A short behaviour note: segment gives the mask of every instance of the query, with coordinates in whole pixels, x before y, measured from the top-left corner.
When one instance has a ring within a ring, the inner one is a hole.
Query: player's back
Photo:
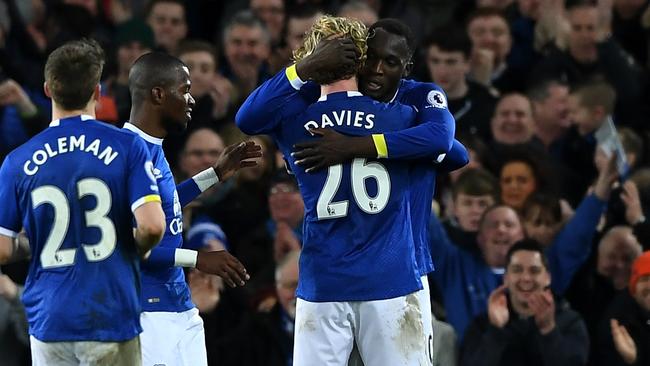
[[[157,194],[146,147],[131,134],[97,121],[88,116],[77,116],[53,121],[48,128],[17,149],[8,156],[3,169],[11,169],[15,176],[13,183],[18,200],[16,209],[22,218],[22,224],[29,238],[32,254],[29,273],[23,298],[30,324],[30,333],[42,341],[121,341],[133,338],[141,331],[139,323],[140,299],[138,258],[133,236],[133,218],[131,209],[151,198],[151,193]],[[145,171],[135,182],[134,170]]]
[[[305,204],[303,247],[300,260],[300,278],[297,295],[307,301],[361,301],[391,298],[405,295],[422,288],[415,262],[409,207],[409,166],[403,162],[354,160],[350,163],[333,166],[327,170],[311,174],[296,166],[290,155],[294,143],[313,138],[306,129],[316,127],[328,127],[349,135],[364,135],[408,128],[414,121],[415,113],[412,108],[396,104],[379,103],[356,92],[340,92],[327,95],[294,119],[284,121],[273,133],[298,180]]]
[[[418,160],[411,165],[411,212],[416,255],[421,275],[425,275],[433,270],[434,266],[429,248],[428,225],[431,213],[431,202],[435,191],[436,177],[435,163],[433,158]],[[434,84],[402,79],[399,88],[394,100],[399,103],[415,107],[418,111],[418,123],[424,122],[422,115],[426,115],[427,110],[432,109],[440,113],[448,113],[446,99],[441,88]],[[425,118],[432,118],[430,113]]]

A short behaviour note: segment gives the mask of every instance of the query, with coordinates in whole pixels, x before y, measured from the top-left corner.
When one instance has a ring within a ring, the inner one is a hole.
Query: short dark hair
[[[503,11],[495,7],[482,7],[478,8],[468,15],[467,19],[465,24],[467,28],[471,22],[478,18],[497,17],[501,18],[505,22],[510,32],[511,25]]]
[[[578,97],[580,105],[590,110],[600,106],[609,114],[613,113],[615,106],[617,97],[615,89],[607,81],[600,78],[594,78],[575,86],[575,87],[570,93]]]
[[[436,46],[441,50],[445,52],[460,52],[464,55],[466,59],[470,58],[472,46],[471,41],[465,29],[459,27],[455,25],[447,25],[435,29],[425,40],[423,44],[426,52],[431,46]]]
[[[410,56],[412,56],[415,50],[416,46],[416,40],[410,28],[406,24],[401,21],[397,19],[391,18],[386,18],[379,20],[372,25],[370,27],[368,31],[369,35],[373,34],[374,30],[378,29],[382,29],[387,32],[391,34],[403,37],[406,41]]]
[[[200,52],[204,52],[210,54],[214,61],[216,67],[218,57],[216,47],[212,44],[208,42],[200,40],[184,40],[180,42],[180,43],[176,52],[176,57],[180,57],[185,54],[189,53]]]
[[[134,62],[129,73],[129,88],[132,99],[132,104],[136,105],[146,98],[153,88],[158,87],[168,88],[178,82],[182,73],[182,68],[186,65],[179,59],[164,52],[151,52],[141,56]]]
[[[531,169],[536,182],[536,191],[551,194],[556,194],[559,190],[557,178],[552,172],[550,160],[547,153],[540,149],[534,148],[527,144],[510,146],[505,149],[498,170],[498,176],[500,180],[502,169],[508,164],[518,162],[523,163]]]
[[[47,59],[44,72],[49,91],[54,102],[66,110],[75,110],[82,109],[88,104],[97,84],[99,83],[105,61],[104,51],[96,41],[91,39],[84,39],[66,43],[52,52]]]
[[[243,26],[249,28],[260,28],[265,39],[267,43],[271,41],[267,28],[264,22],[250,10],[243,10],[236,13],[225,26],[223,32],[223,36],[222,40],[225,45],[227,37],[235,26]]]
[[[496,203],[498,201],[499,193],[499,187],[498,180],[489,172],[480,168],[472,168],[462,172],[452,187],[453,198],[456,199],[459,193],[476,196],[491,195]]]
[[[535,81],[528,89],[527,93],[526,93],[530,101],[534,101],[538,102],[546,100],[550,95],[550,88],[554,86],[561,86],[568,87],[568,85],[560,80],[558,79],[548,78]]]
[[[522,215],[524,219],[530,215],[535,207],[538,207],[552,219],[557,223],[561,222],[563,219],[561,204],[559,198],[553,194],[535,191],[527,198],[522,211]]]
[[[169,3],[176,4],[182,7],[184,12],[186,13],[186,8],[186,4],[184,0],[149,0],[145,8],[144,15],[145,13],[145,19],[146,19],[150,16],[153,9],[156,5],[163,3]],[[185,18],[187,15],[185,14],[185,15]]]
[[[529,251],[538,252],[540,255],[542,263],[546,270],[549,271],[548,259],[545,254],[544,248],[540,243],[533,239],[525,238],[519,241],[518,241],[511,246],[508,251],[506,257],[506,270],[509,265],[514,254],[519,251]]]

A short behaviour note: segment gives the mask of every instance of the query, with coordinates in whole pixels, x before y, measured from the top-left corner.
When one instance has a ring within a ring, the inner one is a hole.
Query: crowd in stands
[[[291,51],[300,45],[304,33],[322,13],[358,18],[368,26],[382,18],[399,18],[411,27],[419,42],[409,79],[434,82],[443,88],[456,121],[456,137],[469,150],[470,164],[438,179],[430,229],[430,244],[435,270],[430,276],[435,324],[435,365],[650,365],[650,220],[650,104],[650,0],[385,0],[0,0],[0,162],[10,151],[44,129],[50,121],[51,107],[43,92],[43,66],[48,53],[66,41],[90,36],[100,42],[108,55],[97,114],[99,120],[121,127],[129,118],[128,72],[135,59],[152,50],[176,55],[189,67],[195,104],[187,131],[166,138],[163,147],[179,182],[213,165],[224,147],[245,137],[233,123],[238,108],[256,87],[291,63]],[[228,250],[244,264],[252,278],[244,288],[227,288],[219,277],[192,270],[187,274],[193,300],[204,319],[209,365],[290,365],[304,206],[296,181],[284,171],[284,160],[267,136],[252,136],[265,152],[256,167],[244,170],[223,185],[207,191],[184,209],[185,246],[200,250]],[[10,366],[29,363],[29,338],[20,298],[28,264],[17,263],[2,267],[0,275],[0,364]],[[612,120],[620,146],[600,136]]]

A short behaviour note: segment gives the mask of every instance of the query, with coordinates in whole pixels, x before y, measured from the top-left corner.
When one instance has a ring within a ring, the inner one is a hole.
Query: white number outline
[[[363,211],[369,214],[377,214],[383,211],[387,204],[390,198],[391,184],[390,176],[385,166],[378,162],[372,162],[368,163],[366,158],[355,158],[351,165],[351,183],[353,196],[358,207]],[[334,197],[340,187],[343,175],[343,168],[341,163],[328,168],[328,174],[325,183],[317,201],[316,210],[318,220],[333,219],[347,216],[349,203],[348,200],[333,202]],[[375,179],[377,182],[377,193],[375,197],[370,197],[367,192],[365,184],[365,179]]]
[[[33,210],[46,203],[53,207],[54,213],[54,219],[51,230],[40,254],[41,265],[43,269],[57,268],[74,265],[77,248],[60,249],[69,229],[70,213],[70,207],[69,202],[64,192],[56,186],[46,185],[36,188],[31,193]],[[94,244],[81,243],[85,254],[89,262],[101,261],[111,256],[116,246],[116,232],[114,224],[107,216],[112,206],[112,197],[109,187],[102,180],[95,178],[86,178],[77,182],[78,199],[81,199],[86,196],[91,195],[96,198],[97,204],[94,209],[85,211],[86,226],[91,227],[97,227],[101,232],[101,237],[98,243]]]

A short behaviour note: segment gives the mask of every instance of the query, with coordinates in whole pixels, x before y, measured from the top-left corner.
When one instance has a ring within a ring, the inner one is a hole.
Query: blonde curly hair
[[[321,75],[321,80],[317,80],[320,84],[324,84],[349,77],[356,74],[363,66],[367,57],[367,45],[368,31],[365,25],[358,20],[342,17],[336,17],[328,15],[324,15],[317,20],[306,34],[304,38],[303,43],[299,48],[293,51],[293,59],[296,63],[314,52],[320,42],[331,37],[336,38],[350,37],[355,44],[357,56],[356,62],[353,68],[345,68],[336,72],[337,74]]]

